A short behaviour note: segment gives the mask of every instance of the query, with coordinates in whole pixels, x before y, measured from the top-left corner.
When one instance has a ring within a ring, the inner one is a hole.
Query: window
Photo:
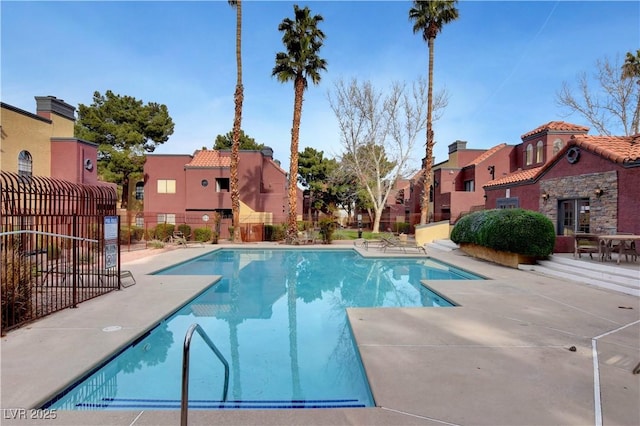
[[[144,217],[140,216],[136,216],[135,221],[137,227],[144,227]]]
[[[505,198],[500,198],[496,200],[496,207],[499,209],[519,208],[519,198],[515,197],[509,197]]]
[[[525,161],[525,165],[531,165],[533,160],[533,146],[532,144],[528,144],[526,148]]]
[[[542,141],[538,141],[536,147],[536,163],[542,163],[543,161],[543,143]]]
[[[144,198],[144,182],[137,182],[135,188],[135,199],[138,200],[143,200]]]
[[[475,191],[474,186],[474,180],[469,180],[464,182],[464,191],[469,192],[473,192]]]
[[[553,145],[553,155],[554,155],[559,152],[562,148],[563,146],[563,142],[562,140],[558,138],[559,139],[554,140]]]
[[[572,235],[579,232],[582,233],[589,233],[590,227],[590,211],[589,198],[584,199],[580,199],[560,200],[558,208],[558,235]]]
[[[157,217],[157,223],[160,224],[160,223],[173,224],[175,225],[175,214],[158,214]]]
[[[32,156],[28,151],[24,150],[19,153],[18,159],[18,174],[21,176],[32,176]]]
[[[229,192],[230,190],[230,179],[228,178],[216,178],[216,191],[219,192]]]
[[[176,181],[174,180],[163,180],[159,179],[157,182],[157,192],[160,193],[176,193]]]

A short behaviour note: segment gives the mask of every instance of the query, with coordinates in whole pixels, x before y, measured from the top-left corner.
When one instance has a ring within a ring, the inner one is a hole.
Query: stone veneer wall
[[[616,171],[594,173],[540,181],[540,193],[549,193],[549,199],[545,202],[540,197],[539,206],[539,211],[546,216],[556,225],[558,212],[558,199],[589,198],[590,210],[590,232],[611,234],[616,232],[617,228],[618,182]],[[605,191],[599,198],[594,194],[596,186]]]

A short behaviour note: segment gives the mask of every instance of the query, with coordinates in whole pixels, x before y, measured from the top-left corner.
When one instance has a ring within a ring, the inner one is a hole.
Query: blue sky
[[[155,153],[192,153],[203,146],[212,147],[215,136],[232,130],[235,77],[235,11],[224,1],[106,1],[40,2],[3,0],[0,4],[1,20],[1,101],[35,113],[35,96],[53,95],[73,105],[91,104],[93,92],[110,90],[148,102],[166,103],[176,129],[169,141],[157,148]],[[626,52],[640,48],[640,1],[475,1],[459,1],[459,19],[446,26],[435,42],[435,88],[448,90],[451,98],[442,118],[434,124],[436,145],[434,153],[438,162],[447,159],[448,145],[456,140],[467,140],[469,148],[486,149],[503,142],[518,144],[522,134],[552,120],[563,120],[578,124],[589,125],[581,116],[569,115],[555,103],[563,81],[572,82],[580,72],[593,73],[596,60],[618,56],[621,63]],[[338,79],[370,80],[379,90],[386,90],[394,80],[409,82],[427,74],[428,48],[420,35],[414,35],[408,17],[409,1],[312,1],[298,3],[325,17],[321,26],[327,37],[320,55],[329,62],[319,86],[310,85],[304,100],[299,149],[309,146],[324,151],[329,158],[342,153],[336,121],[326,96]],[[288,169],[293,100],[293,83],[281,84],[271,74],[276,53],[284,50],[277,27],[284,17],[293,17],[293,1],[243,1],[243,73],[245,93],[243,127],[246,133],[274,149],[274,156]],[[417,166],[424,153],[423,142],[415,148],[414,162]]]

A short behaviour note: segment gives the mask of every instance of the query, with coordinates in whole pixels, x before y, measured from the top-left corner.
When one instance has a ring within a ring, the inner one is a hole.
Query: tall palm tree
[[[428,96],[426,138],[426,154],[423,166],[424,176],[423,178],[424,184],[421,203],[421,213],[420,224],[426,224],[428,216],[430,190],[431,184],[432,164],[432,160],[434,141],[434,136],[432,119],[433,109],[433,75],[434,53],[434,42],[437,35],[442,29],[444,25],[458,18],[458,11],[455,6],[458,0],[432,0],[426,1],[414,0],[414,5],[409,12],[409,17],[413,22],[413,33],[422,33],[423,39],[427,42],[429,54],[428,75]]]
[[[243,97],[241,44],[242,12],[242,0],[228,0],[229,4],[236,9],[236,49],[237,81],[234,96],[235,107],[231,153],[230,176],[230,186],[231,192],[233,233],[232,240],[235,243],[242,243],[240,223],[240,205],[239,182],[238,170],[239,166],[239,149],[241,128]]]
[[[640,133],[640,50],[639,48],[634,56],[631,52],[627,52],[625,61],[622,67],[622,78],[634,80],[635,79],[638,86],[638,99],[632,122],[632,133],[636,134]]]
[[[308,85],[308,78],[315,85],[321,81],[320,71],[326,70],[326,61],[317,55],[322,46],[325,35],[318,27],[319,23],[323,21],[323,17],[319,15],[311,16],[309,8],[300,9],[298,5],[294,5],[295,20],[286,18],[278,25],[278,30],[283,33],[282,40],[287,51],[276,53],[275,64],[272,73],[282,83],[294,81],[294,100],[293,123],[291,133],[291,152],[288,191],[289,207],[287,241],[291,242],[297,235],[297,192],[299,132],[302,108],[303,94]]]

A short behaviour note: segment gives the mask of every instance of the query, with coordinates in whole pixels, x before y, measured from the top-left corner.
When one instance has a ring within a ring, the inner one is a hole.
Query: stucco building
[[[231,224],[232,210],[230,187],[230,150],[210,150],[205,149],[196,151],[193,155],[181,154],[172,155],[148,154],[144,170],[144,181],[136,183],[136,189],[143,190],[144,204],[144,226],[153,226],[157,223],[187,224],[193,227],[216,226],[220,237],[225,238],[229,236],[228,228]],[[277,224],[284,223],[288,214],[287,174],[273,158],[273,150],[267,147],[260,151],[239,151],[239,162],[240,223],[243,235],[243,241],[258,241],[262,239],[262,228],[264,224]],[[298,189],[297,209],[299,220],[302,220],[303,197],[302,190]],[[218,214],[222,219],[221,224],[213,224],[212,220]]]
[[[630,136],[594,136],[579,134],[569,136],[564,145],[556,152],[551,151],[551,158],[544,165],[518,171],[490,182],[485,187],[487,198],[486,208],[507,207],[519,207],[544,213],[555,224],[557,234],[555,252],[573,252],[573,235],[578,232],[606,234],[625,233],[640,234],[640,220],[637,215],[640,210],[640,135]]]
[[[56,178],[79,184],[98,184],[96,163],[97,159],[97,144],[74,137],[75,109],[76,108],[53,96],[36,96],[36,115],[5,103],[0,103],[1,108],[0,121],[1,130],[0,165],[2,171],[21,174]]]

